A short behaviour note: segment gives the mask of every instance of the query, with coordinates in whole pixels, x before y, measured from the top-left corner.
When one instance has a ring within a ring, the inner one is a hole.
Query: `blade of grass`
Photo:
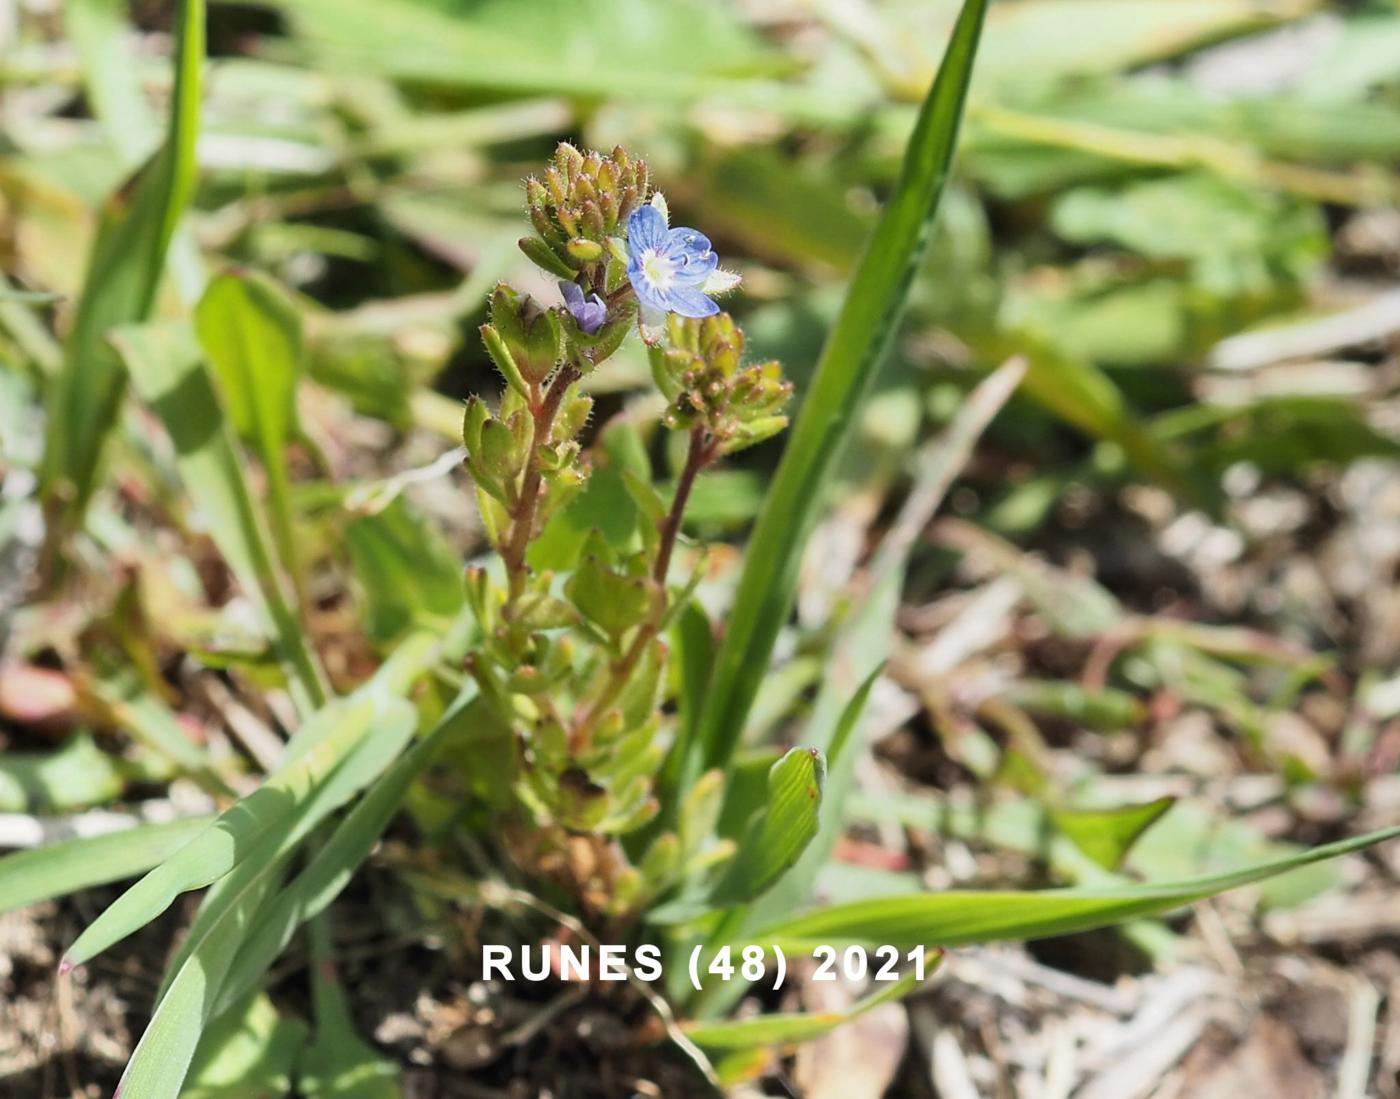
[[[827,793],[819,833],[792,872],[755,907],[753,918],[761,922],[808,902],[812,888],[842,833],[841,812],[852,783],[859,750],[841,750],[843,738],[858,736],[864,698],[891,652],[895,618],[910,552],[969,458],[979,438],[1025,377],[1026,364],[1014,359],[983,380],[970,394],[945,433],[925,446],[916,456],[914,482],[899,515],[874,557],[868,584],[847,621],[840,627],[811,715],[802,733],[803,742],[830,753]]]
[[[205,38],[204,0],[185,0],[180,7],[174,85],[167,136],[160,150],[110,202],[103,215],[61,370],[54,378],[47,403],[48,417],[42,483],[49,519],[49,559],[54,561],[57,543],[79,524],[95,484],[102,449],[116,418],[126,381],[120,364],[106,340],[111,328],[145,319],[153,308],[172,236],[193,191],[196,171],[195,152]]]
[[[0,858],[0,913],[95,886],[132,877],[160,864],[210,825],[212,818],[200,816],[167,822],[145,824],[105,834],[62,841]]]
[[[920,970],[911,967],[909,972],[897,980],[862,998],[843,1011],[816,1013],[761,1014],[740,1019],[691,1023],[682,1027],[687,1036],[703,1049],[726,1052],[754,1049],[774,1045],[790,1045],[815,1039],[883,1004],[898,1001],[914,991],[919,985]],[[941,951],[931,950],[925,954],[923,976],[928,979],[938,967],[943,956]]]
[[[819,513],[828,476],[849,435],[901,316],[915,269],[926,248],[932,220],[951,167],[961,115],[987,5],[986,0],[967,0],[907,147],[902,175],[867,247],[817,367],[816,373],[751,539],[729,626],[720,648],[696,740],[691,747],[686,786],[708,767],[727,766],[762,678],[766,674],[773,646],[791,607],[803,548]]]
[[[427,767],[457,728],[477,692],[471,682],[436,726],[395,762],[343,819],[324,846],[320,848],[294,880],[282,890],[261,915],[240,950],[221,993],[220,1006],[238,999],[254,986],[303,923],[325,910],[346,886],[360,864],[367,857],[398,810],[415,778]]]
[[[261,787],[223,812],[203,833],[132,886],[84,930],[65,956],[64,966],[80,965],[163,912],[180,894],[213,884],[243,866],[255,854],[267,856],[269,843],[281,851],[355,791],[356,772],[372,771],[371,779],[391,763],[392,753],[380,762],[377,753],[353,765],[356,754],[369,740],[371,753],[380,737],[392,741],[392,731],[403,718],[403,693],[437,656],[440,647],[432,638],[420,635],[405,643],[366,685],[349,697],[331,703],[304,724],[287,745],[286,761]]]
[[[1142,883],[1117,888],[1026,891],[961,891],[876,898],[821,909],[777,922],[754,934],[749,941],[780,944],[786,949],[799,950],[814,944],[888,943],[902,948],[928,945],[953,946],[1004,940],[1036,939],[1094,929],[1170,910],[1313,863],[1351,853],[1400,836],[1399,826],[1227,872],[1164,883]]]
[[[290,683],[305,713],[320,708],[327,696],[324,674],[300,625],[278,571],[268,535],[245,478],[231,430],[187,326],[149,325],[119,328],[112,336],[137,392],[163,422],[175,446],[177,469],[189,494],[207,518],[213,538],[241,585],[261,609]]]

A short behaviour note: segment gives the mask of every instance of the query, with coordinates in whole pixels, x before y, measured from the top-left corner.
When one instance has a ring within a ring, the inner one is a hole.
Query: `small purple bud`
[[[585,297],[582,288],[572,281],[560,280],[559,287],[567,308],[581,330],[587,335],[592,336],[601,328],[607,318],[607,305],[596,292]]]

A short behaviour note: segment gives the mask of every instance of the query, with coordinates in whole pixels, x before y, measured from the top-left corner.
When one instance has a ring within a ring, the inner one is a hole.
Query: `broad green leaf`
[[[112,336],[139,396],[148,403],[167,429],[176,450],[176,464],[186,489],[205,519],[216,544],[247,593],[261,608],[288,678],[309,711],[325,700],[324,676],[297,619],[276,564],[270,541],[246,480],[228,422],[202,363],[191,332],[184,326],[158,325],[122,328]]]
[[[951,167],[962,109],[987,5],[985,0],[966,0],[937,78],[928,94],[907,148],[902,174],[859,265],[837,321],[830,334],[753,535],[733,611],[719,654],[706,708],[687,773],[688,781],[712,766],[727,766],[793,600],[801,554],[822,506],[825,487],[837,458],[857,423],[859,413],[903,311],[911,279],[923,255],[934,213]]]
[[[805,1014],[761,1014],[739,1019],[690,1023],[684,1027],[687,1037],[706,1050],[727,1052],[776,1045],[791,1045],[815,1039],[885,1003],[896,1002],[914,991],[919,985],[920,971],[905,958],[899,967],[908,971],[895,982],[874,985],[875,990],[843,1011]],[[935,972],[942,960],[942,951],[930,950],[924,954],[923,979],[927,979]]]
[[[357,579],[367,621],[368,638],[379,644],[391,643],[414,626],[426,627],[455,619],[465,603],[461,566],[452,548],[405,497],[399,496],[388,506],[371,514],[352,517],[345,527],[345,538]]]
[[[116,418],[126,382],[121,366],[106,341],[112,328],[145,320],[153,307],[171,239],[193,190],[196,170],[195,153],[205,36],[204,0],[184,0],[179,11],[174,84],[167,137],[161,148],[133,180],[108,202],[95,243],[61,371],[55,376],[47,403],[48,429],[42,481],[52,516],[63,518],[52,539],[77,526],[93,490],[103,446]]]
[[[215,1020],[201,1040],[180,1099],[274,1099],[288,1094],[292,1087],[292,1070],[305,1042],[307,1026],[298,1019],[280,1014],[263,992],[255,992]]]
[[[211,283],[195,310],[196,332],[234,431],[256,451],[267,476],[267,508],[274,540],[284,567],[298,584],[301,573],[294,531],[295,521],[290,498],[287,447],[299,432],[294,396],[303,365],[302,320],[293,305],[273,283],[260,275],[239,272],[222,274]]]
[[[166,860],[208,826],[212,818],[194,817],[174,821],[146,824],[100,835],[66,840],[0,857],[0,913],[99,885],[132,877]]]
[[[335,0],[276,0],[324,67],[460,86],[575,96],[629,95],[682,103],[736,82],[733,74],[759,66],[774,67],[771,53],[723,7],[698,0],[674,0],[662,6],[642,0],[536,0],[525,6],[513,0],[489,0],[453,10],[426,0],[387,0],[371,5],[339,3]],[[387,37],[382,30],[391,23],[395,32]]]
[[[776,923],[746,938],[754,942],[776,942],[794,951],[816,944],[886,943],[906,948],[931,945],[952,946],[995,941],[1037,939],[1093,929],[1164,912],[1313,863],[1347,854],[1400,836],[1400,826],[1224,873],[1162,883],[1146,883],[1105,889],[1081,888],[1038,891],[951,891],[927,895],[878,898],[825,908]]]
[[[51,752],[0,752],[0,811],[55,813],[110,802],[120,796],[127,783],[120,761],[98,747],[89,734],[80,731],[59,749]]]
[[[1162,797],[1146,803],[1105,809],[1052,809],[1049,813],[1050,819],[1058,830],[1067,837],[1085,854],[1107,870],[1116,869],[1137,840],[1175,804],[1176,798]]]
[[[1058,197],[1051,210],[1051,226],[1065,239],[1085,245],[1107,240],[1148,258],[1191,261],[1196,286],[1218,294],[1235,295],[1266,292],[1276,282],[1298,283],[1314,271],[1330,250],[1326,226],[1319,208],[1287,195],[1265,192],[1201,172],[1189,172],[1130,184],[1113,190],[1094,187],[1077,188]]]

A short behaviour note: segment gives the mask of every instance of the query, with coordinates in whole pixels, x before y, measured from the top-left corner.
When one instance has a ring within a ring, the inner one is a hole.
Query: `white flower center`
[[[674,261],[663,255],[654,248],[644,250],[641,259],[641,268],[648,281],[659,290],[668,290],[673,285],[678,268]]]

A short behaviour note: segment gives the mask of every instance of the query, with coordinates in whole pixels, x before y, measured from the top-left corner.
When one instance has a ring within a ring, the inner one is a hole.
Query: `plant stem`
[[[661,590],[661,597],[656,600],[649,618],[638,629],[638,633],[621,658],[610,667],[608,679],[601,692],[572,730],[570,737],[571,748],[576,752],[586,748],[597,723],[621,693],[647,648],[658,634],[668,611],[664,585],[686,505],[697,476],[716,456],[716,446],[701,424],[692,429],[686,463],[679,478],[671,507],[660,525],[660,541],[651,579]]]
[[[509,579],[511,602],[522,594],[526,576],[525,554],[534,530],[542,480],[538,455],[540,446],[546,444],[565,393],[582,375],[573,363],[565,363],[556,373],[541,400],[531,399],[534,428],[531,451],[519,499],[513,511],[510,536],[501,554]]]
[[[714,443],[708,440],[706,431],[702,425],[697,425],[691,429],[690,444],[686,462],[678,480],[676,491],[670,510],[660,526],[660,544],[652,578],[659,584],[664,584],[668,575],[671,558],[687,502],[699,472],[712,461],[715,455]]]

